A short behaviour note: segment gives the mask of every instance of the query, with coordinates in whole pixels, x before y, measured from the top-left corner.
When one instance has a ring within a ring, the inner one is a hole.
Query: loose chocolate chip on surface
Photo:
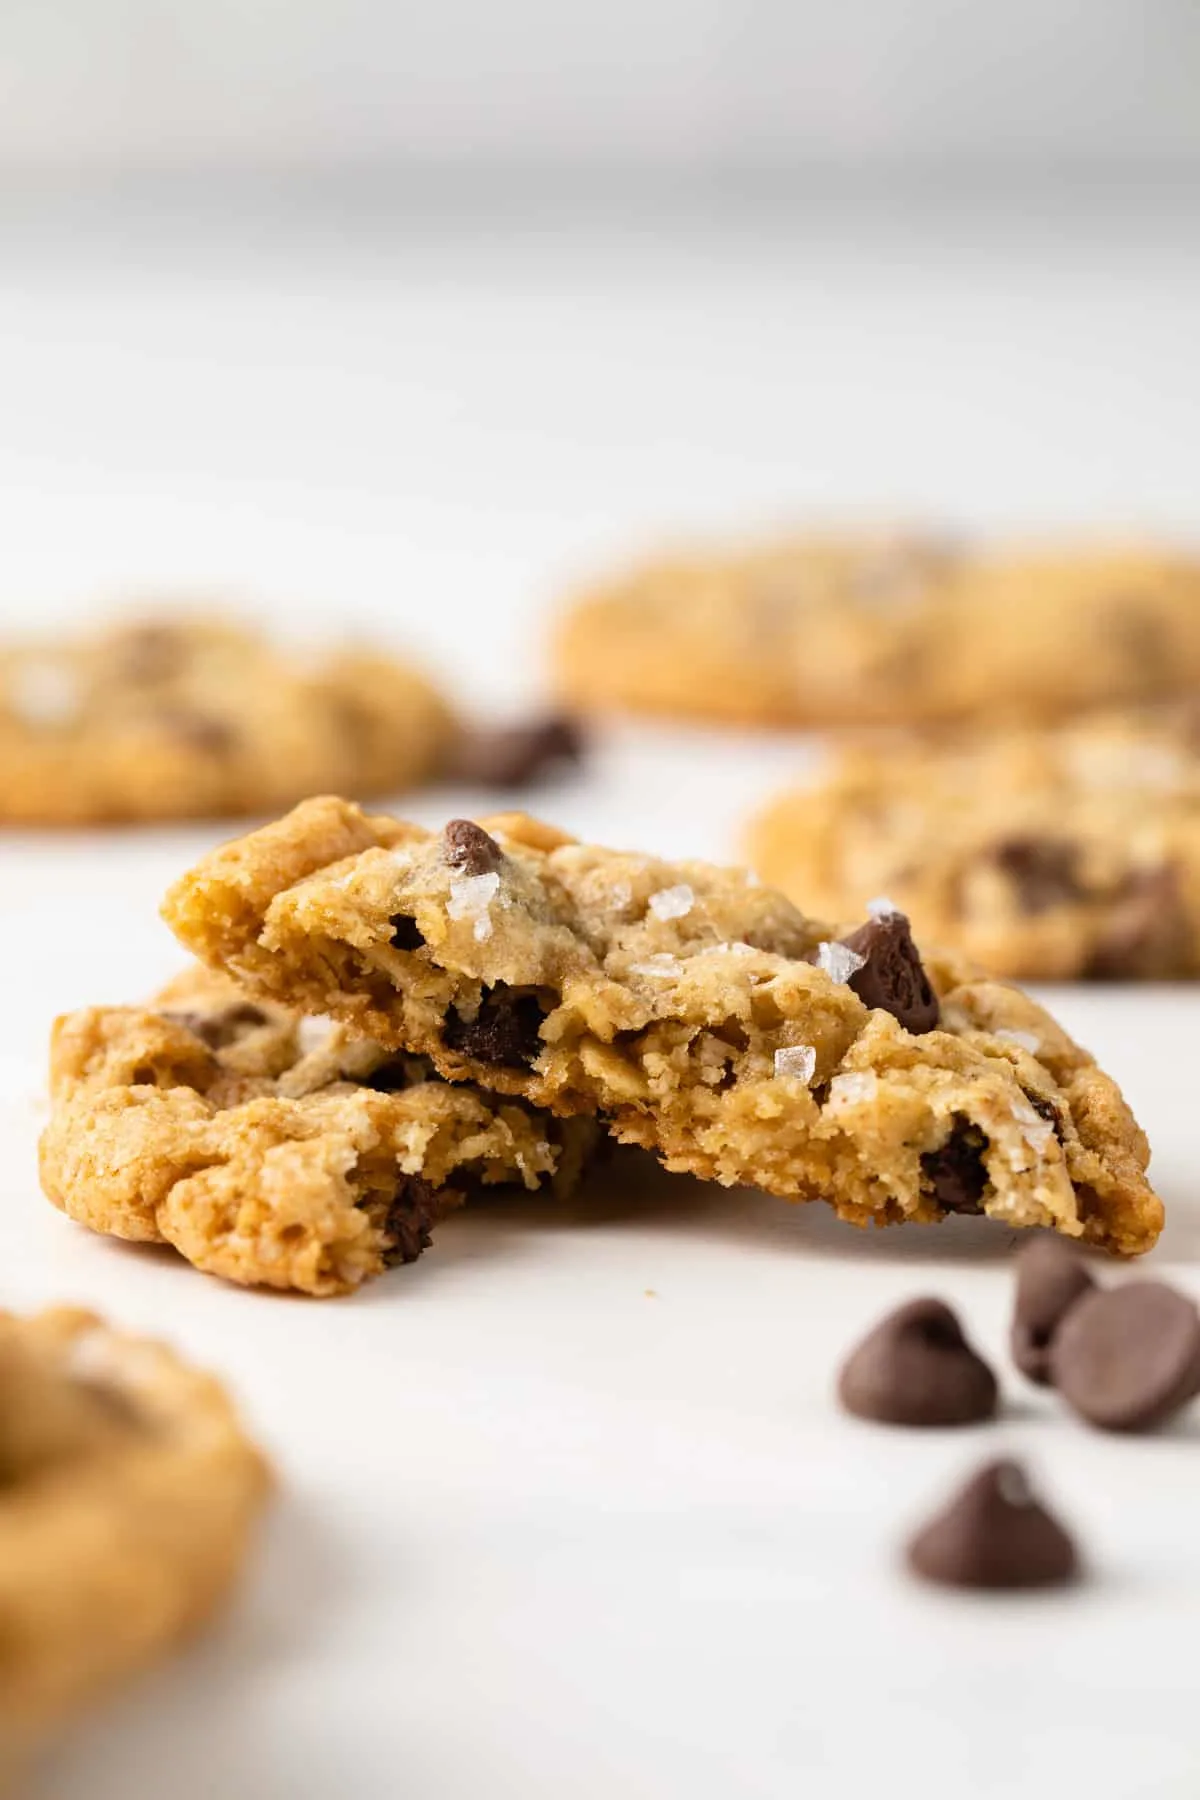
[[[543,1014],[535,995],[517,993],[500,983],[485,993],[474,1020],[465,1020],[455,1011],[447,1015],[443,1033],[447,1046],[475,1059],[496,1063],[507,1067],[530,1068],[541,1051],[540,1030]]]
[[[1010,1348],[1014,1363],[1031,1381],[1045,1385],[1051,1381],[1050,1364],[1051,1348],[1055,1335],[1072,1307],[1096,1286],[1076,1251],[1059,1237],[1035,1237],[1022,1250],[1017,1258],[1014,1309],[1010,1330]]]
[[[1078,853],[1076,845],[1067,840],[1030,836],[1012,838],[995,844],[991,857],[1001,871],[1013,884],[1021,911],[1027,914],[1038,914],[1059,905],[1077,901],[1083,892],[1078,877]]]
[[[389,1208],[384,1225],[384,1235],[390,1242],[384,1259],[388,1267],[415,1261],[431,1243],[431,1230],[439,1215],[440,1209],[436,1190],[420,1176],[407,1175],[402,1178]]]
[[[584,736],[578,724],[566,715],[552,715],[505,727],[482,728],[468,733],[459,744],[451,772],[461,780],[489,787],[516,787],[533,783],[559,764],[578,762],[584,753]]]
[[[913,940],[907,916],[897,912],[871,919],[842,941],[844,945],[866,959],[863,967],[850,976],[848,985],[868,1007],[886,1010],[907,1030],[918,1035],[935,1029],[939,1019],[939,1005]]]
[[[448,823],[443,834],[444,856],[448,864],[468,875],[479,875],[498,869],[503,859],[503,854],[499,845],[484,829],[471,820],[455,819]]]
[[[988,1179],[984,1158],[988,1140],[979,1128],[961,1115],[955,1119],[953,1129],[945,1145],[921,1157],[922,1171],[932,1187],[937,1202],[945,1211],[960,1214],[978,1214],[984,1211],[982,1202]]]
[[[1078,1577],[1079,1561],[1075,1545],[1064,1527],[1034,1496],[1021,1466],[1006,1459],[984,1466],[911,1540],[906,1551],[909,1568],[924,1579],[946,1585],[993,1590],[1013,1590],[1065,1584]]]
[[[393,948],[409,951],[414,951],[423,947],[426,941],[415,920],[410,915],[396,914],[390,920],[392,931],[390,942]]]
[[[1066,1402],[1087,1421],[1103,1429],[1132,1432],[1152,1429],[1200,1392],[1200,1315],[1189,1297],[1158,1281],[1136,1281],[1108,1290],[1096,1290],[1075,1303],[1054,1337],[1050,1354],[1050,1378]]]
[[[838,1383],[838,1396],[846,1410],[859,1417],[880,1422],[923,1427],[965,1425],[992,1417],[997,1405],[997,1383],[993,1372],[966,1340],[956,1314],[937,1299],[920,1299],[906,1304],[883,1320],[855,1349],[842,1368]]]

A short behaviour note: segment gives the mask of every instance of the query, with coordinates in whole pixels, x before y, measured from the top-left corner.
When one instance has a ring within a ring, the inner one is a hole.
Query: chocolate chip
[[[506,1067],[531,1068],[541,1051],[540,1028],[544,1014],[534,994],[515,992],[504,984],[497,984],[485,992],[475,1019],[465,1019],[455,1010],[446,1017],[443,1034],[447,1046],[477,1060],[496,1063]]]
[[[897,912],[871,919],[841,942],[866,960],[863,967],[849,977],[848,984],[866,1006],[890,1012],[906,1030],[918,1035],[935,1029],[939,1019],[939,1005],[912,938],[909,922],[904,914]]]
[[[216,1013],[205,1014],[191,1011],[164,1011],[161,1016],[188,1029],[210,1048],[215,1050],[228,1047],[247,1031],[268,1023],[268,1015],[252,1003],[243,1002]]]
[[[376,1092],[387,1093],[403,1091],[413,1085],[412,1070],[412,1059],[399,1055],[382,1063],[368,1074],[357,1078],[359,1085]]]
[[[962,1214],[978,1214],[984,1211],[982,1200],[989,1179],[983,1157],[989,1142],[981,1130],[962,1115],[957,1115],[947,1143],[939,1149],[924,1154],[921,1159],[922,1169],[938,1203],[947,1212]]]
[[[1084,969],[1085,977],[1101,980],[1141,979],[1178,973],[1187,948],[1189,935],[1188,913],[1177,870],[1169,865],[1132,874],[1114,899],[1108,922]]]
[[[432,1226],[436,1223],[441,1211],[436,1190],[420,1176],[407,1175],[402,1177],[396,1192],[389,1206],[383,1229],[389,1246],[384,1252],[384,1261],[388,1267],[414,1262],[430,1245]]]
[[[847,1411],[868,1420],[914,1426],[947,1426],[975,1423],[993,1416],[997,1402],[997,1381],[992,1371],[966,1340],[956,1314],[937,1299],[917,1299],[887,1316],[859,1345],[843,1366],[838,1383],[839,1398]]]
[[[185,636],[176,627],[166,624],[148,624],[129,628],[122,635],[116,648],[118,673],[124,679],[140,684],[166,680],[180,673],[188,659]]]
[[[578,724],[565,715],[552,715],[505,727],[480,728],[463,737],[455,754],[452,773],[464,781],[488,787],[517,787],[531,784],[562,763],[578,763],[584,752],[584,736]]]
[[[1049,1375],[1066,1402],[1087,1421],[1103,1429],[1132,1432],[1151,1429],[1194,1397],[1200,1385],[1200,1315],[1191,1299],[1161,1282],[1140,1281],[1086,1295],[1073,1306],[1052,1340]]]
[[[1055,1335],[1071,1308],[1096,1286],[1075,1250],[1058,1237],[1033,1238],[1017,1258],[1014,1309],[1010,1330],[1010,1348],[1014,1363],[1030,1380],[1043,1385],[1050,1383],[1050,1352]]]
[[[992,1590],[1011,1590],[1066,1584],[1079,1576],[1079,1560],[1073,1540],[1059,1521],[1033,1496],[1023,1468],[1006,1459],[985,1466],[910,1540],[906,1557],[912,1571],[927,1580],[951,1586]]]
[[[235,747],[236,735],[228,724],[212,717],[192,710],[174,709],[169,713],[163,715],[164,723],[176,741],[202,753],[217,756],[228,754]]]
[[[503,854],[498,844],[484,829],[474,822],[466,819],[456,819],[448,822],[443,835],[443,854],[448,864],[468,875],[480,875],[499,868],[503,860]]]
[[[1071,841],[1047,837],[1027,836],[1008,839],[996,844],[991,851],[992,860],[1014,886],[1020,909],[1027,914],[1036,914],[1079,900],[1083,891],[1078,876],[1078,847]]]
[[[393,947],[407,951],[416,951],[425,945],[426,941],[415,920],[407,914],[395,914],[390,920],[392,931],[390,942]]]

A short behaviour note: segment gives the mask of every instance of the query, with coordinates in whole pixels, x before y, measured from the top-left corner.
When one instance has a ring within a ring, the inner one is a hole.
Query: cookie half
[[[130,1240],[169,1243],[195,1267],[238,1283],[293,1290],[317,1297],[345,1294],[395,1264],[412,1261],[428,1246],[434,1225],[480,1184],[569,1187],[576,1180],[595,1132],[587,1121],[557,1121],[520,1102],[437,1080],[430,1062],[350,1039],[342,1027],[303,1021],[273,1002],[253,1000],[220,975],[195,970],[165,990],[150,1007],[91,1007],[57,1020],[51,1047],[52,1113],[39,1148],[43,1189],[55,1205],[94,1231]]]

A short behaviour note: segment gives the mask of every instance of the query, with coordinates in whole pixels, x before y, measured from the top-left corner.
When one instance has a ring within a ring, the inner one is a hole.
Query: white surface
[[[1000,1357],[1009,1295],[1008,1238],[970,1223],[860,1237],[813,1209],[701,1189],[618,1165],[565,1214],[536,1200],[481,1209],[444,1226],[431,1255],[346,1302],[314,1304],[236,1292],[175,1260],[88,1238],[38,1197],[33,1154],[47,1023],[58,1008],[143,994],[177,962],[155,904],[205,832],[7,839],[0,846],[0,920],[8,947],[0,1067],[4,1300],[78,1299],[173,1338],[230,1378],[280,1464],[281,1494],[247,1593],[223,1630],[74,1733],[31,1784],[38,1800],[226,1799],[582,1800],[903,1795],[1047,1798],[1076,1783],[1097,1800],[1193,1800],[1200,1747],[1194,1697],[1196,1422],[1130,1444],[1088,1433],[1008,1376],[1004,1423],[967,1434],[894,1435],[840,1419],[829,1392],[838,1356],[891,1301],[932,1290],[961,1305],[982,1347]],[[1182,528],[1193,505],[1198,263],[1179,240],[1070,250],[1050,237],[968,254],[941,241],[769,251],[738,237],[609,261],[602,246],[311,260],[251,257],[221,274],[55,257],[11,262],[0,290],[0,490],[7,496],[0,568],[25,620],[102,576],[234,580],[302,624],[343,595],[498,698],[533,684],[532,615],[562,569],[670,519],[768,514],[788,502],[934,504],[969,517],[1106,517],[1111,506]],[[1010,1448],[1029,1456],[1085,1542],[1095,1581],[1072,1597],[990,1602],[925,1594],[896,1570],[906,1527],[972,1462]],[[545,796],[542,811],[602,839],[721,855],[746,804],[793,762],[787,745],[641,730],[617,734],[586,781]],[[1119,1076],[1151,1135],[1172,1224],[1150,1265],[1200,1291],[1194,1123],[1196,995],[1091,991],[1056,995],[1063,1017]],[[415,808],[433,819],[465,795]]]

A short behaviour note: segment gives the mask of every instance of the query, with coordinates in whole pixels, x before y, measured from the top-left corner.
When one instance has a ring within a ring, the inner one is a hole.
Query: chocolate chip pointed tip
[[[838,1377],[838,1395],[844,1409],[869,1421],[918,1427],[938,1427],[976,1424],[995,1415],[999,1390],[993,1372],[968,1341],[956,1314],[939,1299],[921,1298],[903,1305],[880,1322],[848,1357]]]
[[[1076,1249],[1060,1237],[1048,1235],[1036,1237],[1023,1247],[1017,1259],[1013,1315],[1010,1330],[1010,1349],[1015,1366],[1031,1381],[1047,1386],[1051,1379],[1051,1354],[1054,1338],[1074,1305],[1095,1289],[1095,1283]]]
[[[980,1590],[1011,1591],[1066,1585],[1080,1575],[1080,1557],[1069,1531],[1036,1496],[1021,1465],[1008,1459],[986,1464],[909,1541],[905,1555],[910,1570],[922,1579],[941,1585]]]
[[[1066,1403],[1085,1420],[1101,1429],[1129,1433],[1152,1430],[1195,1398],[1200,1388],[1200,1314],[1190,1297],[1159,1281],[1135,1281],[1110,1289],[1096,1289],[1075,1303],[1051,1342],[1050,1378]]]
[[[940,1015],[938,1000],[915,945],[907,916],[899,911],[877,914],[840,942],[864,959],[863,965],[849,977],[848,984],[867,1007],[888,1011],[907,1030],[919,1036],[936,1028]]]
[[[447,864],[464,874],[472,876],[488,873],[499,868],[503,860],[503,853],[499,845],[484,828],[469,819],[453,819],[446,825],[443,835],[443,853]]]

